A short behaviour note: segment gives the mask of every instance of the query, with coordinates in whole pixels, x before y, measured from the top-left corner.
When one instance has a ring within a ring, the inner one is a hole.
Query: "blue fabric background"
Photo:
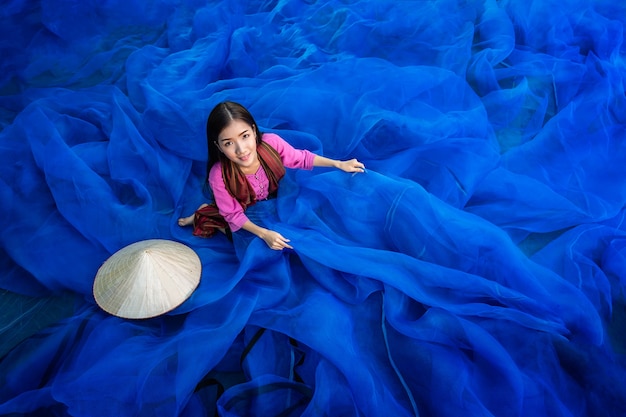
[[[8,0],[0,10],[0,335],[0,414],[72,416],[452,416],[626,416],[625,356],[626,302],[626,121],[625,4],[611,0],[273,1]],[[175,222],[205,201],[202,191],[206,157],[205,120],[215,103],[233,99],[249,108],[263,130],[277,132],[293,145],[335,158],[359,158],[369,171],[356,176],[326,169],[290,172],[283,181],[270,225],[292,241],[294,252],[275,253],[256,239],[240,262],[227,238],[199,239]],[[189,301],[165,316],[140,322],[108,316],[96,306],[90,289],[99,266],[116,251],[136,241],[158,238],[180,241],[197,251],[204,267],[200,285]]]

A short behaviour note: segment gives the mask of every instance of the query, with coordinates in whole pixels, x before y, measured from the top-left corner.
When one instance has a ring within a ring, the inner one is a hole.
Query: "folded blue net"
[[[0,11],[0,415],[111,416],[564,416],[626,416],[626,340],[623,335],[626,324],[626,119],[625,6],[610,0],[287,1],[38,1],[11,0]],[[277,133],[293,145],[336,159],[359,158],[368,172],[354,175],[334,170],[289,171],[281,184],[270,226],[291,240],[293,251],[275,253],[257,238],[240,260],[225,235],[203,240],[176,223],[208,199],[203,190],[207,153],[204,123],[211,108],[228,99],[248,107],[263,131]],[[172,239],[195,249],[204,265],[200,285],[186,302],[167,315],[145,320],[126,320],[108,315],[93,301],[92,284],[99,266],[122,247],[144,239]]]

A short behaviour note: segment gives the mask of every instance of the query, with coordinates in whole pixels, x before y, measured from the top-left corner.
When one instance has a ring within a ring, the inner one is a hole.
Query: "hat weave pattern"
[[[180,242],[158,239],[135,242],[119,250],[104,262],[97,272],[93,287],[94,298],[99,306],[108,313],[119,317],[135,319],[155,317],[173,310],[189,298],[199,284],[201,273],[201,262],[195,251]]]

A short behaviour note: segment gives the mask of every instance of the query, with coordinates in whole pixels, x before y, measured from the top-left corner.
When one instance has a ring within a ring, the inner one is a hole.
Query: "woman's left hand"
[[[339,161],[337,165],[337,167],[343,171],[350,173],[358,173],[365,172],[365,168],[364,164],[360,162],[356,159],[350,159],[352,160],[343,161]]]

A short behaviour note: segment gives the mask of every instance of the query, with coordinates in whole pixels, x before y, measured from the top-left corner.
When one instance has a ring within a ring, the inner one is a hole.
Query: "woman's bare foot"
[[[193,225],[194,217],[195,217],[195,213],[189,216],[185,217],[183,217],[178,219],[178,225],[182,227]],[[208,206],[208,204],[204,203],[199,206],[197,210],[199,210],[203,208]]]
[[[194,214],[187,217],[183,217],[178,219],[178,225],[182,227],[188,226],[193,224],[193,222],[195,214]]]

